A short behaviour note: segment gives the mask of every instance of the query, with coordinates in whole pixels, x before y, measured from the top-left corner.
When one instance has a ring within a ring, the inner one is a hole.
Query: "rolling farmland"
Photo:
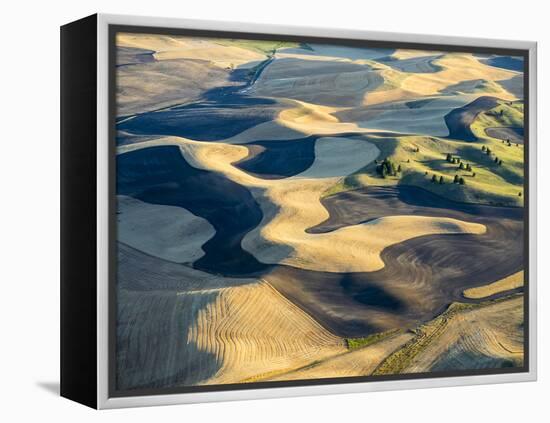
[[[463,53],[272,41],[239,40],[152,34],[117,33],[116,141],[117,246],[116,281],[116,389],[123,391],[298,380],[510,368],[523,366],[524,324],[524,114],[521,58]]]

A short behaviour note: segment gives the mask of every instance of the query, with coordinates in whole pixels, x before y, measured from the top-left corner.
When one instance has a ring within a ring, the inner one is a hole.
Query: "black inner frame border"
[[[109,157],[108,170],[109,174],[108,191],[109,224],[108,237],[108,286],[108,397],[112,398],[190,393],[263,389],[287,387],[299,387],[356,383],[473,376],[524,373],[529,372],[529,315],[529,148],[529,80],[529,50],[488,47],[377,40],[270,34],[266,33],[236,32],[163,27],[108,24],[108,89]],[[350,47],[377,48],[390,48],[514,56],[523,58],[524,146],[524,184],[523,188],[524,206],[524,285],[523,289],[524,307],[524,358],[522,367],[429,372],[373,376],[359,376],[264,382],[241,383],[160,388],[139,388],[127,390],[116,389],[116,357],[117,277],[116,166],[116,33],[128,33],[191,36],[195,37],[278,41],[340,45]]]

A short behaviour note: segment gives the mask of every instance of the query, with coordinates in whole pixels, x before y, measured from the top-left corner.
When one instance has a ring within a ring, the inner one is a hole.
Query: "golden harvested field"
[[[215,301],[200,311],[195,325],[191,327],[188,339],[200,350],[214,355],[221,364],[220,369],[208,382],[210,384],[228,383],[261,380],[266,373],[272,374],[280,372],[285,372],[346,351],[343,340],[329,332],[303,311],[285,298],[267,283],[262,281],[260,283],[222,290]]]
[[[464,291],[464,296],[467,298],[478,299],[491,296],[499,293],[519,288],[524,285],[524,273],[525,272],[521,271],[505,278],[487,285],[468,289]]]

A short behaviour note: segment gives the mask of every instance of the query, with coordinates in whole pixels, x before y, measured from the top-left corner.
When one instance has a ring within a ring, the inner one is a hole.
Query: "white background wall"
[[[2,4],[0,103],[2,110],[0,144],[0,190],[2,194],[0,226],[1,263],[0,268],[0,420],[5,422],[24,421],[158,421],[282,422],[395,421],[417,422],[542,421],[550,415],[550,379],[548,325],[550,305],[547,285],[549,274],[548,222],[550,186],[547,121],[549,100],[548,91],[550,24],[544,0],[468,0],[452,1],[432,0],[324,1],[274,0],[177,1],[159,0],[34,1],[12,0]],[[539,382],[531,383],[348,395],[95,412],[57,396],[58,373],[59,239],[59,25],[96,12],[289,24],[370,30],[532,40],[539,41],[539,201],[539,358]]]

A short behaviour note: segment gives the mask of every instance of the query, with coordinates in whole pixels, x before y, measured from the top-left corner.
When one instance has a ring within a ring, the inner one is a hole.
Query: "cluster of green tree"
[[[464,170],[469,172],[473,172],[472,166],[468,163],[465,164],[461,159],[457,157],[453,157],[450,153],[447,153],[446,157],[446,161],[453,164],[458,164],[460,170]]]
[[[460,162],[459,167],[460,170],[465,170],[471,172],[472,172],[472,168],[470,164],[468,162],[465,166],[463,162]]]
[[[510,140],[511,139],[506,139],[506,141],[504,140],[502,140],[502,143],[506,143],[507,146],[510,147],[512,146],[512,144]],[[519,143],[515,143],[515,146],[518,147],[519,147]]]
[[[445,183],[444,178],[443,176],[439,176],[439,178],[434,174],[431,179],[431,182],[434,183],[444,184]],[[427,172],[426,173],[427,175]]]
[[[378,164],[376,168],[377,173],[381,175],[382,178],[385,178],[387,176],[396,176],[401,173],[402,169],[400,164],[396,166],[395,163],[387,158],[385,158],[381,163],[375,162]]]
[[[459,158],[455,157],[454,157],[449,153],[447,153],[446,157],[446,161],[450,163],[455,164],[459,163]]]
[[[460,176],[456,175],[454,177],[453,183],[463,185],[465,184],[465,181],[463,177],[458,177]]]
[[[433,174],[430,180],[432,182],[430,183],[435,183],[444,184],[445,180],[444,176],[440,175],[439,178],[437,175]],[[465,185],[465,179],[459,175],[455,175],[454,178],[453,182],[454,184]],[[429,177],[429,174],[426,170],[425,175]],[[475,176],[475,175],[476,174],[472,175]]]

